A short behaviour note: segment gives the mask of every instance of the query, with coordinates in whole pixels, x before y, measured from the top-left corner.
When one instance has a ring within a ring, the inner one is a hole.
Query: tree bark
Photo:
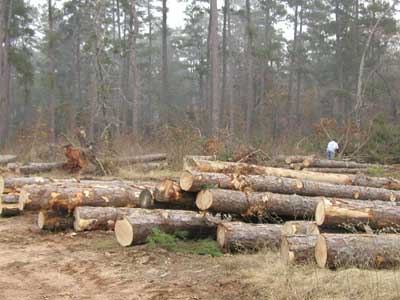
[[[204,190],[197,195],[196,204],[200,210],[242,215],[250,215],[265,216],[271,219],[276,217],[288,219],[310,219],[314,218],[317,205],[323,198],[317,197],[308,197],[296,195],[285,195],[269,193],[270,192],[248,194],[238,191],[214,189]]]
[[[128,186],[124,184],[119,185],[115,184],[111,186],[99,186],[95,185],[91,186],[66,185],[56,185],[50,184],[48,185],[34,185],[24,186],[21,190],[20,197],[27,210],[37,210],[41,209],[52,210],[67,210],[71,212],[76,206],[97,206],[104,207],[108,206],[121,207],[126,206],[139,207],[139,196],[142,189]]]
[[[346,267],[355,267],[365,269],[385,269],[398,267],[400,264],[400,236],[396,235],[370,235],[348,234],[323,234],[318,237],[315,249],[315,256],[318,266],[322,268],[329,268],[334,269]]]
[[[277,168],[267,167],[242,163],[236,163],[216,161],[210,161],[191,158],[190,169],[187,171],[196,170],[203,172],[225,173],[242,174],[242,175],[251,174],[284,177],[306,180],[317,181],[336,184],[351,185],[367,186],[379,188],[383,188],[396,190],[400,190],[400,181],[392,178],[386,178],[368,177],[361,175],[329,174],[303,171],[299,171]]]
[[[19,199],[19,194],[9,193],[11,194],[6,194],[0,195],[0,216],[3,217],[9,217],[19,215],[22,213],[23,207],[21,207]]]
[[[21,165],[17,163],[9,163],[7,166],[8,170],[20,174],[26,174],[24,175],[39,173],[44,172],[48,172],[54,170],[61,170],[63,167],[64,163],[60,163],[54,162],[56,163],[31,163],[27,165]]]
[[[83,231],[106,230],[114,230],[115,225],[116,221],[132,213],[137,209],[133,208],[127,208],[123,207],[119,208],[113,207],[91,207],[84,206],[80,207],[75,207],[74,212],[74,227],[75,231]]]
[[[286,264],[305,264],[315,262],[315,248],[318,237],[318,235],[292,235],[290,236],[282,236],[281,251],[281,256],[283,260]]]
[[[247,98],[246,115],[245,138],[248,143],[251,137],[251,131],[253,118],[254,102],[254,97],[253,64],[253,51],[254,53],[253,46],[253,26],[251,18],[251,9],[250,0],[246,0],[246,16],[247,26],[246,30],[247,40],[247,84]]]
[[[55,67],[55,59],[54,46],[55,42],[54,27],[53,10],[54,8],[52,4],[52,0],[48,0],[48,37],[47,35],[48,43],[48,72],[49,88],[48,92],[49,110],[49,119],[50,139],[54,144],[56,137],[56,116],[55,89],[56,83],[55,85],[56,80]]]
[[[323,199],[317,206],[315,215],[315,219],[318,225],[329,228],[341,228],[350,226],[354,228],[363,229],[366,224],[372,229],[381,229],[397,231],[400,229],[400,207],[395,203],[376,201],[357,201],[337,199]]]
[[[319,229],[315,221],[290,221],[289,222],[285,222],[285,223],[282,228],[282,234],[285,235],[314,235],[319,234]]]
[[[251,224],[239,222],[224,222],[218,225],[217,234],[217,242],[220,247],[225,250],[238,252],[247,250],[258,251],[264,248],[275,250],[279,249],[281,238],[281,225],[273,224]]]
[[[241,175],[217,173],[194,172],[185,172],[181,175],[180,182],[182,189],[186,191],[197,192],[204,188],[219,188],[246,191],[269,192],[287,194],[297,194],[307,196],[320,196],[367,200],[396,201],[400,201],[400,191],[390,190],[382,188],[333,184],[308,180],[303,180],[272,176],[250,175]]]
[[[18,156],[12,155],[0,155],[0,165],[11,163],[16,161],[17,157]]]
[[[354,162],[346,161],[331,160],[323,159],[318,159],[314,158],[314,159],[307,158],[302,161],[304,167],[329,168],[354,168],[358,169],[374,167],[379,167],[379,165],[370,164],[366,164]]]
[[[192,193],[186,192],[182,190],[178,183],[174,181],[166,179],[156,186],[154,193],[154,198],[156,202],[163,203],[173,204],[185,207],[191,208],[195,207],[196,194]]]
[[[38,218],[37,223],[39,228],[43,230],[55,231],[59,231],[73,228],[73,217],[70,216],[64,212],[60,211],[46,210],[41,210],[38,215]]]
[[[364,174],[368,172],[368,169],[364,168],[358,169],[360,168],[304,168],[305,171],[315,172],[320,173],[324,173],[343,174]]]
[[[205,215],[194,212],[186,211],[164,210],[156,210],[136,209],[133,213],[116,222],[115,229],[115,234],[118,242],[123,246],[129,246],[135,244],[141,244],[146,242],[146,238],[151,234],[153,229],[157,228],[166,233],[172,234],[179,230],[183,230],[195,236],[204,236],[215,235],[216,226],[208,221]]]
[[[279,155],[274,160],[278,162],[283,162],[289,165],[293,163],[302,163],[304,160],[309,159],[314,159],[314,156],[310,156],[298,155],[291,156]]]

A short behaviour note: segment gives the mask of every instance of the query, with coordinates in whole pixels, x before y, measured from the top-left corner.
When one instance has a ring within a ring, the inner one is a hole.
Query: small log
[[[181,175],[180,184],[183,190],[194,192],[200,191],[204,187],[241,190],[242,191],[266,191],[275,193],[292,194],[297,194],[307,196],[321,196],[343,198],[351,199],[370,200],[400,201],[400,191],[393,191],[382,188],[374,188],[370,187],[332,184],[307,180],[303,180],[288,178],[283,178],[272,176],[250,175],[242,175],[199,172],[194,171],[190,172],[185,172]]]
[[[315,248],[318,237],[318,235],[290,235],[288,236],[282,236],[281,251],[281,256],[283,260],[286,264],[305,264],[315,262]]]
[[[19,195],[17,194],[2,194],[4,195],[0,195],[0,216],[3,217],[9,217],[16,216],[21,214],[23,210],[23,206],[22,208],[19,201]]]
[[[73,217],[70,216],[64,212],[60,210],[55,211],[51,210],[41,210],[38,215],[38,219],[37,223],[39,228],[43,230],[56,231],[66,230],[69,229],[73,228],[73,221],[74,223]]]
[[[318,204],[315,213],[315,218],[317,225],[329,228],[339,228],[348,225],[363,229],[364,225],[368,225],[371,229],[387,229],[400,230],[400,206],[394,203],[379,201],[356,201],[340,199],[323,199]]]
[[[0,165],[3,165],[14,162],[16,161],[17,157],[16,155],[0,155]]]
[[[76,207],[74,210],[74,227],[75,231],[83,231],[106,230],[114,230],[115,224],[117,220],[122,218],[134,212],[135,208],[126,208],[104,207],[88,207]]]
[[[163,153],[159,153],[157,154],[151,154],[134,156],[121,158],[117,158],[108,160],[108,162],[115,164],[124,164],[124,165],[128,164],[147,163],[159,161],[163,161],[167,159],[167,154]]]
[[[294,219],[310,219],[314,218],[316,206],[323,199],[318,197],[308,197],[296,195],[286,195],[270,193],[269,192],[248,194],[238,191],[215,189],[204,190],[197,195],[196,202],[197,207],[203,211],[209,210],[215,212],[243,215],[266,215],[272,218],[276,216],[283,218]]]
[[[31,163],[27,165],[21,165],[17,163],[9,163],[7,166],[8,169],[13,172],[26,175],[44,172],[47,172],[58,169],[61,170],[63,167],[64,163],[60,163],[56,162],[54,163]]]
[[[282,227],[282,234],[285,235],[316,235],[320,233],[317,225],[316,222],[312,221],[287,221]]]
[[[318,237],[315,248],[315,258],[319,267],[324,268],[329,268],[333,269],[345,267],[354,267],[366,269],[386,269],[398,267],[400,264],[400,235],[371,235],[349,234],[323,234]]]
[[[215,235],[217,225],[207,220],[207,216],[203,214],[199,214],[195,212],[179,210],[157,210],[135,209],[130,215],[125,217],[121,220],[117,220],[115,227],[115,235],[119,244],[126,247],[135,244],[141,244],[146,242],[147,237],[151,234],[153,229],[157,228],[166,233],[172,234],[179,230],[183,230],[194,236],[204,236]]]
[[[344,174],[363,174],[368,173],[368,169],[364,168],[305,168],[304,170],[312,172],[325,173]]]
[[[235,163],[216,161],[209,161],[192,158],[190,162],[190,168],[186,171],[191,171],[196,170],[201,172],[216,173],[228,173],[243,175],[260,175],[281,177],[285,177],[303,180],[317,181],[322,182],[336,184],[349,185],[364,186],[397,190],[400,190],[400,181],[392,178],[387,178],[369,177],[362,175],[332,174],[321,173],[304,171],[305,170],[300,171],[278,168],[260,166],[242,163]]]
[[[76,206],[97,206],[104,207],[108,206],[121,207],[128,206],[135,207],[139,207],[139,196],[142,189],[138,188],[134,188],[125,184],[101,185],[64,185],[31,185],[25,186],[21,189],[20,196],[21,202],[25,203],[26,210],[37,210],[41,209],[52,210],[65,209],[71,212]]]
[[[275,224],[250,224],[239,222],[224,222],[218,225],[217,234],[217,242],[220,248],[230,251],[242,251],[246,250],[257,251],[266,248],[276,250],[279,248],[281,239],[281,232],[282,226]]]
[[[195,206],[196,195],[193,193],[186,192],[182,190],[180,186],[177,182],[167,179],[157,185],[154,192],[154,198],[156,202],[163,203],[178,205],[183,207],[194,208]]]

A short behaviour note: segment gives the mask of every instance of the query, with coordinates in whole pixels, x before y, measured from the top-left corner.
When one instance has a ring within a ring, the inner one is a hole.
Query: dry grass
[[[281,300],[294,299],[302,300],[307,299],[333,299],[337,300],[346,299],[400,299],[400,271],[386,270],[381,271],[352,269],[332,271],[331,270],[321,269],[314,265],[296,266],[287,266],[280,259],[279,255],[275,253],[268,252],[255,255],[238,255],[225,257],[221,262],[228,273],[236,273],[240,275],[243,282],[249,285],[254,294],[249,299]]]

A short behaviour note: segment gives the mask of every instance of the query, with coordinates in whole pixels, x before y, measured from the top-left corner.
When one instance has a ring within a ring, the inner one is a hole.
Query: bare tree
[[[251,135],[251,130],[253,117],[254,103],[254,91],[253,68],[253,26],[251,16],[251,11],[250,0],[246,0],[246,8],[247,30],[247,99],[246,122],[246,135],[245,137],[247,141],[250,141]]]
[[[48,71],[49,89],[48,93],[49,111],[49,117],[50,137],[53,143],[54,141],[55,143],[56,119],[55,90],[55,63],[54,42],[55,38],[54,33],[54,28],[53,9],[52,0],[48,0]]]
[[[167,15],[168,11],[167,4],[167,0],[162,0],[162,93],[161,97],[163,104],[168,103],[169,99],[169,94],[168,71],[168,50],[167,37],[168,33],[167,22]]]

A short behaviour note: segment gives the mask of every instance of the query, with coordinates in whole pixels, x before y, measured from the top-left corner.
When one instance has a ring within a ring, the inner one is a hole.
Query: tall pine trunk
[[[55,39],[54,30],[53,7],[52,0],[48,0],[48,81],[49,87],[48,94],[49,116],[50,138],[53,143],[55,142],[56,128],[56,113],[55,92],[55,83],[56,79],[55,70],[55,52],[54,45]]]
[[[167,0],[162,0],[162,72],[161,70],[162,76],[162,90],[161,97],[163,105],[168,104],[169,98],[169,93],[168,72],[168,50],[167,37],[168,33],[167,22],[167,14],[168,10],[167,5]],[[169,117],[169,112],[167,114]]]
[[[250,0],[246,0],[246,7],[247,29],[247,98],[246,121],[246,127],[245,138],[248,143],[251,138],[251,131],[253,118],[254,102],[254,92],[253,69],[253,29],[251,17],[251,11]]]

